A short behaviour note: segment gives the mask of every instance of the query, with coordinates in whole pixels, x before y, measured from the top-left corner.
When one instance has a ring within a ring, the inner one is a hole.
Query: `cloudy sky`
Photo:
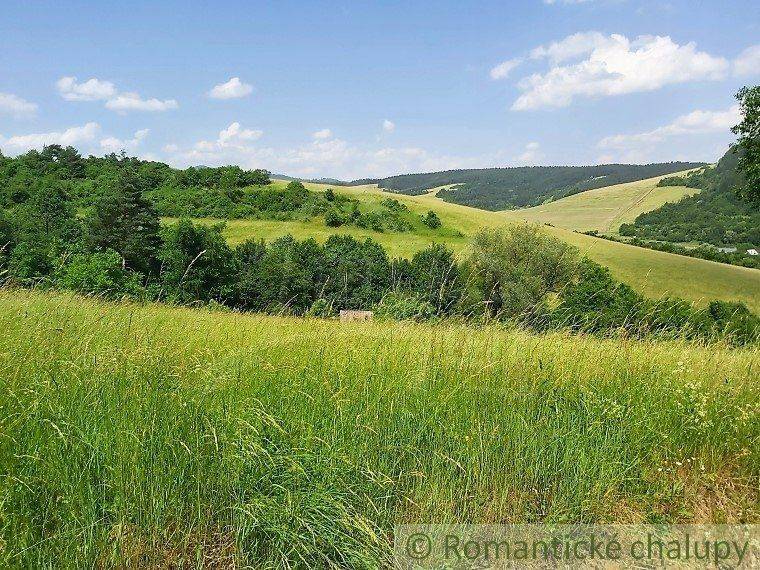
[[[732,139],[729,129],[738,119],[733,94],[743,85],[760,83],[760,11],[756,1],[528,0],[521,2],[223,2],[4,2],[0,19],[0,151],[9,156],[53,142],[74,145],[84,153],[100,154],[119,150],[179,166],[235,164],[299,176],[353,178],[466,167],[717,159]]]

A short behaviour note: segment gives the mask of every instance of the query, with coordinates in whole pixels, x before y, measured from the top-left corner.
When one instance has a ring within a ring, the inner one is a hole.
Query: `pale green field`
[[[714,299],[745,302],[753,311],[760,311],[760,271],[756,270],[661,252],[596,238],[557,227],[545,226],[546,231],[576,246],[592,259],[610,268],[615,276],[653,299],[673,295],[703,303]],[[249,238],[271,240],[289,233],[300,239],[312,237],[324,242],[333,233],[347,233],[360,238],[369,236],[386,247],[390,255],[408,257],[432,242],[444,243],[461,255],[466,248],[470,236],[483,227],[497,227],[510,223],[521,222],[522,211],[493,212],[445,202],[437,198],[434,191],[420,196],[408,196],[383,192],[374,185],[351,187],[333,187],[336,192],[348,194],[367,204],[378,204],[383,198],[392,197],[406,204],[413,212],[424,213],[432,209],[439,215],[446,231],[444,236],[435,232],[411,233],[380,233],[353,227],[328,228],[320,217],[307,222],[279,222],[267,220],[238,220],[229,222],[224,235],[235,245]],[[646,184],[640,184],[639,205],[653,203],[654,198],[646,194]],[[330,186],[307,183],[311,190],[324,190]],[[633,210],[625,210],[614,216],[633,216]],[[462,232],[462,237],[456,236],[451,230]],[[622,193],[618,189],[612,192],[618,196]]]
[[[152,304],[106,303],[65,293],[0,289],[0,568],[390,568],[394,522],[547,523],[603,522],[754,523],[759,522],[760,417],[757,349],[730,349],[720,344],[704,347],[680,341],[638,341],[552,334],[538,335],[491,326],[477,328],[453,322],[431,325],[395,322],[350,323],[185,309]]]
[[[596,230],[602,233],[616,233],[622,223],[632,223],[641,213],[653,210],[668,202],[676,202],[685,196],[692,195],[699,190],[680,186],[676,187],[657,187],[656,185],[664,176],[633,182],[615,185],[583,192],[546,204],[513,212],[526,220],[541,223],[549,223],[566,229],[582,231]]]

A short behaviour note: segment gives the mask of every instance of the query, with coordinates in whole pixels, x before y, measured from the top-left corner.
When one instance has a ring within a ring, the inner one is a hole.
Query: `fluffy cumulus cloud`
[[[0,92],[0,114],[6,114],[16,118],[29,117],[34,115],[37,110],[37,105],[13,94]]]
[[[332,133],[330,129],[329,128],[325,128],[317,131],[312,134],[312,137],[317,140],[324,140],[329,139],[332,137]]]
[[[550,107],[565,107],[578,97],[601,97],[656,90],[670,84],[701,80],[717,80],[725,77],[730,67],[728,60],[698,50],[695,43],[679,44],[667,36],[640,36],[632,40],[620,34],[605,35],[598,32],[584,32],[569,36],[560,41],[536,48],[529,53],[533,60],[547,60],[550,69],[543,73],[535,73],[519,81],[518,86],[522,93],[512,105],[513,110],[521,111]]]
[[[214,99],[225,100],[245,97],[251,94],[253,90],[252,85],[242,82],[239,77],[232,77],[229,81],[215,86],[209,91],[209,97]]]
[[[120,94],[113,98],[108,100],[105,105],[108,109],[123,113],[130,111],[160,112],[178,108],[177,100],[172,99],[160,100],[155,98],[143,99],[139,94],[132,92]]]
[[[78,82],[76,77],[70,76],[60,78],[56,84],[58,92],[64,99],[72,101],[88,101],[107,100],[116,95],[117,91],[113,82],[100,80],[96,78],[91,78],[82,82]]]
[[[0,148],[5,154],[14,155],[33,149],[41,150],[43,146],[52,144],[69,145],[79,148],[89,145],[94,141],[100,132],[100,126],[93,121],[81,126],[72,127],[62,131],[55,131],[12,136],[8,138],[0,136]]]
[[[253,141],[259,139],[263,134],[263,130],[253,129],[246,129],[242,128],[239,122],[232,122],[227,128],[220,131],[217,142],[221,146],[237,144],[247,141]]]
[[[382,127],[383,131],[387,133],[391,133],[395,131],[396,126],[394,122],[390,120],[386,119],[382,122]]]
[[[760,75],[760,44],[749,47],[742,51],[734,61],[734,74],[741,77],[747,76],[755,76]]]
[[[100,140],[100,146],[103,151],[108,153],[113,152],[119,152],[123,150],[127,152],[135,152],[142,141],[146,138],[149,133],[149,129],[141,129],[134,133],[133,137],[130,139],[121,139],[111,136],[104,138]]]
[[[511,71],[518,66],[522,62],[521,58],[511,58],[513,59],[506,60],[496,65],[491,69],[489,73],[491,78],[495,80],[503,79],[508,77]]]
[[[688,158],[684,156],[673,157],[673,139],[688,142],[689,149],[694,148],[690,161],[696,159],[700,146],[707,148],[707,144],[702,145],[698,135],[713,134],[704,142],[709,144],[709,154],[702,157],[710,161],[725,150],[723,143],[716,146],[715,134],[725,135],[726,143],[731,139],[730,128],[741,120],[739,105],[735,105],[727,109],[714,111],[706,110],[696,110],[678,117],[670,123],[650,130],[637,133],[619,134],[605,137],[599,141],[598,147],[605,152],[600,158],[601,162],[621,161],[630,162],[642,162]],[[679,142],[679,148],[685,146]]]
[[[60,95],[65,99],[71,101],[105,101],[105,107],[109,109],[123,114],[130,111],[160,112],[178,108],[178,102],[174,99],[143,98],[136,92],[120,92],[112,82],[93,78],[80,82],[74,76],[66,76],[58,80],[56,86]]]

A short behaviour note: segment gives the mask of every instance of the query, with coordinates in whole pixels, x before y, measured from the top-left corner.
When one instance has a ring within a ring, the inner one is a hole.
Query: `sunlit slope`
[[[576,246],[593,260],[610,268],[615,277],[629,284],[652,298],[673,295],[700,302],[704,302],[715,299],[744,302],[755,311],[760,311],[760,271],[646,249],[592,237],[557,227],[545,226],[546,231]],[[424,213],[432,209],[439,215],[445,228],[462,232],[460,237],[449,231],[447,236],[421,233],[380,233],[349,226],[329,229],[322,218],[314,218],[308,222],[257,220],[239,220],[228,222],[225,234],[233,245],[250,238],[271,240],[289,233],[299,238],[313,237],[322,242],[335,233],[349,234],[359,237],[371,237],[386,247],[391,256],[409,256],[433,242],[444,243],[459,254],[466,248],[470,236],[482,227],[496,227],[522,221],[522,211],[492,212],[442,201],[432,192],[418,196],[408,196],[384,192],[373,185],[348,187],[333,187],[336,192],[348,194],[366,203],[376,203],[389,196],[407,204],[411,211]],[[329,185],[306,184],[311,190],[325,190]]]
[[[664,177],[656,177],[643,180],[615,185],[583,192],[539,206],[515,211],[521,218],[540,223],[549,223],[559,227],[581,231],[595,230],[605,233],[616,233],[621,224],[633,222],[639,214],[656,209],[667,202],[676,202],[685,196],[695,194],[698,190],[681,186],[658,187],[657,183]]]

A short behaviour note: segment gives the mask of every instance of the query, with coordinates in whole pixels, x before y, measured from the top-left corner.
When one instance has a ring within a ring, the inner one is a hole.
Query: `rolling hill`
[[[545,226],[547,232],[576,246],[592,259],[610,268],[614,276],[652,298],[674,295],[702,303],[714,299],[745,302],[753,311],[760,311],[760,271],[752,269],[646,249],[593,237],[562,228]],[[228,222],[225,235],[231,243],[236,244],[251,238],[271,240],[289,233],[299,238],[315,237],[319,242],[336,233],[345,233],[360,237],[370,237],[383,245],[391,255],[409,257],[432,242],[443,243],[460,254],[466,249],[469,237],[483,227],[495,227],[523,221],[522,210],[501,212],[487,211],[443,201],[434,192],[413,196],[388,193],[374,185],[338,187],[335,192],[345,193],[367,204],[376,204],[390,196],[406,204],[411,211],[422,214],[432,209],[437,212],[445,228],[452,230],[443,235],[428,234],[424,232],[380,233],[353,227],[328,228],[319,216],[306,221],[237,220]],[[324,191],[330,186],[312,183],[307,185],[311,190]]]
[[[658,182],[665,176],[659,176],[638,181],[614,185],[586,191],[538,206],[519,210],[515,213],[527,220],[539,223],[547,223],[567,229],[581,231],[597,230],[601,233],[615,233],[623,223],[631,223],[642,213],[652,211],[666,203],[675,203],[684,197],[699,193],[698,189],[681,186],[657,186]]]
[[[457,170],[420,174],[408,174],[381,179],[377,185],[382,189],[404,194],[415,195],[423,194],[435,187],[450,186],[439,193],[439,197],[450,202],[491,210],[499,210],[539,205],[549,200],[556,200],[587,190],[664,175],[699,167],[704,163],[671,162],[642,165],[612,164],[589,166],[542,166]]]

